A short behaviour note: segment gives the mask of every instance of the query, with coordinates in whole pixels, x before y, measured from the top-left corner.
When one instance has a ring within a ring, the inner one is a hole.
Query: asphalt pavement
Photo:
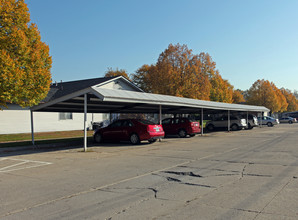
[[[198,135],[192,138],[179,138],[173,137],[151,144],[145,142],[140,145],[134,146],[127,143],[108,143],[90,146],[88,152],[83,152],[82,147],[51,147],[35,149],[1,150],[0,155],[0,219],[105,219],[109,220],[120,219],[242,219],[268,220],[281,219],[298,219],[298,124],[288,124],[231,132],[222,131],[209,133],[202,136]]]

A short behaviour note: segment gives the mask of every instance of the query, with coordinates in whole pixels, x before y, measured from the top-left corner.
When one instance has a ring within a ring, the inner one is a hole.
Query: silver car
[[[242,114],[241,117],[247,119],[248,119],[247,124],[247,129],[253,129],[255,127],[259,126],[258,120],[256,116],[252,114],[247,114],[249,115],[245,114]]]
[[[288,117],[284,117],[279,119],[280,123],[287,123],[291,124],[297,122],[296,118]]]
[[[211,121],[208,121],[206,125],[206,127],[209,131],[213,131],[216,128],[228,128],[228,116],[226,115],[219,117]],[[247,127],[246,119],[242,118],[241,118],[238,116],[231,115],[230,118],[230,126],[231,130],[239,130]]]
[[[258,117],[259,124],[262,125],[267,125],[269,127],[273,127],[275,125],[279,124],[279,119],[276,119],[272,117],[268,116],[264,116],[262,117]]]

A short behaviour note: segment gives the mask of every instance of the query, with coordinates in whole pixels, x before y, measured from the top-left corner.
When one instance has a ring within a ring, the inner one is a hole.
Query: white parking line
[[[5,160],[16,162],[14,164],[3,167],[0,168],[0,173],[7,172],[9,172],[19,170],[36,167],[47,165],[53,164],[49,162],[36,161],[30,160],[19,159],[9,158],[1,158],[0,161],[0,165],[1,167],[1,162]],[[17,168],[16,168],[17,166],[21,166]]]
[[[0,171],[10,168],[16,166],[27,163],[26,161],[24,162],[22,162],[12,165],[1,168],[0,167]]]

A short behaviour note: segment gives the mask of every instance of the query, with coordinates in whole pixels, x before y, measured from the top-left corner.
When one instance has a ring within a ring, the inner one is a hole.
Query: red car
[[[147,120],[137,119],[123,119],[112,122],[109,126],[95,130],[93,137],[95,142],[99,143],[103,141],[116,141],[114,140],[123,141],[129,141],[133,144],[139,144],[140,141],[147,140],[151,143],[156,141],[158,139],[164,137],[164,132],[162,126]]]
[[[162,125],[165,132],[165,135],[177,135],[182,138],[186,137],[188,134],[191,138],[192,137],[201,132],[200,123],[196,121],[189,118],[167,118],[162,121]]]

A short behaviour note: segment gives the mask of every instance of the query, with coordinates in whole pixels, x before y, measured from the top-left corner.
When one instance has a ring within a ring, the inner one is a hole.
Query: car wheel
[[[97,143],[101,143],[102,141],[102,136],[99,132],[95,134],[94,137],[94,141]]]
[[[153,143],[157,141],[157,139],[149,139],[148,141],[149,143]]]
[[[134,134],[131,134],[130,138],[130,142],[135,145],[140,143],[140,141],[139,137],[136,133],[132,133]]]
[[[239,130],[239,126],[237,124],[233,124],[231,127],[231,130],[234,131]]]
[[[293,122],[294,121],[289,121],[289,124],[292,124]]]
[[[187,133],[184,129],[180,129],[178,133],[178,134],[180,138],[185,138],[187,135]]]
[[[194,137],[196,135],[194,134],[190,134],[190,137]]]
[[[214,125],[213,124],[209,124],[207,127],[207,128],[209,131],[213,131],[214,129]]]
[[[269,127],[273,127],[273,124],[270,122],[268,122],[267,125]]]

